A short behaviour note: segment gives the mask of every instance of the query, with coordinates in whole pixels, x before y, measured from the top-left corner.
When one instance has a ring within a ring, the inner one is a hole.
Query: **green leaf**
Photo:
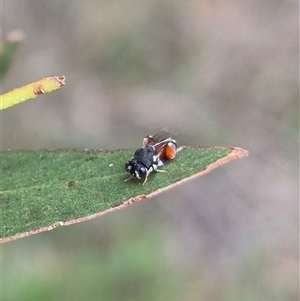
[[[131,158],[134,150],[119,150],[115,151],[95,150],[45,150],[9,151],[0,153],[1,167],[1,189],[0,193],[1,207],[1,237],[0,242],[4,242],[55,228],[59,225],[67,225],[97,217],[113,210],[119,209],[143,198],[148,198],[189,179],[207,172],[216,167],[233,159],[247,155],[247,151],[239,148],[213,147],[186,147],[178,153],[175,159],[165,164],[162,168],[168,170],[169,174],[165,173],[151,173],[145,186],[140,185],[138,180],[124,181],[130,175],[125,172],[124,163]]]

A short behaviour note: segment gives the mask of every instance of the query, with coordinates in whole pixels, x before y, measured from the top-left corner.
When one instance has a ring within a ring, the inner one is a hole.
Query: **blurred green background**
[[[2,93],[49,74],[66,76],[66,86],[58,91],[4,111],[1,115],[2,149],[63,148],[69,147],[114,149],[139,147],[145,135],[154,133],[164,127],[177,133],[178,144],[238,146],[250,150],[249,158],[235,161],[205,176],[151,199],[92,221],[58,229],[2,245],[2,300],[186,300],[298,300],[299,272],[298,268],[299,126],[299,61],[298,2],[266,0],[200,1],[119,1],[115,0],[57,1],[11,0],[1,2],[1,26],[3,36],[14,29],[22,30],[26,37],[1,87]]]

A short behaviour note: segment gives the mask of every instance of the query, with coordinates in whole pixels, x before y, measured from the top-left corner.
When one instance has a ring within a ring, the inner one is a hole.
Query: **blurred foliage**
[[[13,59],[18,48],[24,37],[23,33],[20,31],[12,31],[5,37],[0,37],[0,83],[3,79],[3,78],[7,72],[13,61]]]
[[[2,294],[3,300],[40,300],[41,296],[48,300],[83,300],[87,298],[91,300],[173,300],[184,297],[184,291],[180,288],[185,281],[183,273],[175,269],[167,259],[160,245],[161,237],[160,233],[154,237],[149,229],[141,227],[143,235],[139,237],[133,237],[131,230],[126,233],[116,232],[117,241],[111,242],[107,234],[112,234],[113,229],[106,229],[106,248],[100,253],[95,250],[87,249],[83,252],[79,251],[82,242],[78,241],[78,247],[74,249],[74,246],[61,251],[62,257],[56,257],[55,262],[51,261],[50,249],[61,247],[48,245],[47,249],[41,250],[38,245],[34,264],[30,254],[23,253],[29,264],[15,266],[9,253],[5,253],[7,249],[3,245],[3,252],[6,258],[4,266],[5,276],[3,280],[3,290]],[[31,271],[27,278],[21,276],[29,267]],[[98,234],[94,240],[95,245],[100,242]],[[7,264],[11,264],[11,270],[6,270]],[[31,286],[34,278],[35,285]],[[66,251],[69,255],[65,259]],[[105,235],[100,229],[101,235]],[[74,236],[72,239],[78,240]],[[20,271],[15,274],[16,270]]]

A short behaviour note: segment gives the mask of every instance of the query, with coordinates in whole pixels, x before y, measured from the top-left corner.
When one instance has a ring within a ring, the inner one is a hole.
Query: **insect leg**
[[[159,169],[155,170],[156,172],[165,173],[169,174],[170,173],[166,170],[160,170]]]
[[[124,182],[126,182],[132,179],[133,177],[134,179],[134,176],[130,176],[130,177],[124,180]]]
[[[145,178],[142,184],[143,187],[145,184],[146,184],[148,176],[152,170],[153,169],[149,169],[146,174]]]

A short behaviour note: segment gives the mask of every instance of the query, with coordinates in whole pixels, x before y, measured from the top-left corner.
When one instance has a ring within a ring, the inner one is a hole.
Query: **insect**
[[[177,144],[175,140],[171,138],[169,132],[162,130],[153,136],[149,135],[143,139],[143,147],[135,151],[131,160],[126,162],[125,166],[125,170],[131,174],[129,178],[125,180],[125,182],[133,178],[141,179],[144,178],[143,185],[147,182],[148,175],[153,171],[165,173],[169,172],[165,170],[159,170],[158,167],[162,166],[167,161],[175,158],[177,151]]]

